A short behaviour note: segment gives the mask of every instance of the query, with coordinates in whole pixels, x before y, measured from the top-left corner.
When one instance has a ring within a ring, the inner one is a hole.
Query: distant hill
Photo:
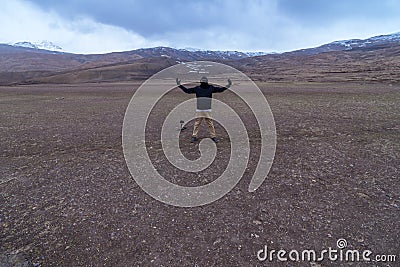
[[[290,53],[309,55],[317,54],[325,52],[339,51],[362,50],[367,50],[377,48],[384,46],[398,45],[400,42],[400,33],[396,33],[387,35],[381,35],[373,37],[366,39],[355,39],[336,41],[317,47],[313,48],[304,49],[293,51]]]
[[[276,55],[271,55],[232,61],[229,64],[244,72],[254,80],[263,81],[309,82],[382,82],[392,84],[400,83],[400,44],[380,45],[374,46],[357,48],[346,50],[325,52],[310,54],[292,52]]]
[[[241,70],[254,79],[265,81],[346,81],[379,82],[398,83],[400,79],[400,33],[378,36],[363,40],[354,39],[334,42],[314,48],[304,49],[280,54],[250,53],[231,51],[213,51],[193,49],[177,49],[165,47],[146,48],[123,52],[85,55],[51,51],[26,43],[10,45],[0,44],[0,84],[61,83],[101,82],[125,81],[144,79],[164,68],[182,62],[200,60],[206,60],[222,62],[233,66]],[[51,47],[54,45],[45,43]]]
[[[0,44],[0,72],[7,71],[15,71],[19,72],[24,71],[56,71],[77,68],[85,68],[117,63],[121,63],[144,58],[154,58],[159,57],[172,58],[177,61],[214,60],[233,60],[245,58],[256,55],[261,55],[266,54],[261,52],[247,52],[230,51],[190,50],[165,47],[146,48],[123,52],[116,52],[104,54],[87,54],[89,55],[67,53],[56,51],[51,51],[38,48],[36,45],[26,42],[23,42],[12,45]]]

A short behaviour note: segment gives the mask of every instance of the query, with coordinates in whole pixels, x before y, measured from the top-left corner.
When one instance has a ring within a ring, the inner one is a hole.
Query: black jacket
[[[178,87],[183,90],[185,93],[192,94],[196,93],[197,103],[197,109],[200,110],[206,110],[211,109],[211,104],[212,94],[222,92],[228,89],[227,87],[216,87],[207,83],[201,83],[201,85],[191,88],[187,88],[182,85]]]

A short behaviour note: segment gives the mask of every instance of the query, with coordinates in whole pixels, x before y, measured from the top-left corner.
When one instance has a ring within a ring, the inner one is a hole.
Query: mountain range
[[[337,41],[317,47],[282,53],[245,52],[231,51],[214,51],[194,49],[177,49],[165,47],[146,48],[123,52],[118,52],[103,54],[90,54],[86,55],[61,52],[61,48],[50,42],[46,41],[38,43],[20,42],[12,44],[0,44],[0,85],[18,84],[47,83],[114,82],[144,79],[164,68],[182,62],[202,60],[218,61],[238,68],[255,80],[270,81],[342,81],[398,83],[400,79],[400,33],[377,36],[363,40],[356,39]]]

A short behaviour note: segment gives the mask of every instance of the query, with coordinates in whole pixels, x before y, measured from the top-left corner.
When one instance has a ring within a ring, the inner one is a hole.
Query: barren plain
[[[392,254],[400,256],[400,180],[400,86],[395,84],[338,82],[334,83],[264,82],[259,84],[271,107],[277,128],[277,146],[275,159],[271,170],[262,186],[254,194],[246,191],[257,160],[258,132],[244,106],[242,115],[247,124],[253,152],[246,174],[236,187],[222,199],[205,206],[194,208],[181,208],[169,206],[151,198],[133,180],[125,164],[121,141],[122,124],[125,110],[140,81],[127,83],[51,84],[0,87],[0,240],[0,266],[265,266],[310,266],[306,262],[289,263],[259,262],[256,253],[266,245],[271,249],[299,250],[336,248],[337,239],[346,238],[349,249],[370,250],[375,254]],[[159,127],[153,126],[161,122],[166,110],[156,109],[149,123],[147,144],[150,156],[162,173],[177,183],[192,186],[208,182],[225,168],[230,144],[225,131],[217,125],[216,129],[219,136],[217,163],[202,173],[193,175],[187,182],[165,163],[163,152],[159,148]],[[180,138],[181,150],[189,157],[197,157],[197,144],[190,144],[191,122],[187,131],[182,132]],[[398,266],[399,259],[394,263],[348,263],[352,266]],[[172,99],[183,100],[189,97],[177,89],[167,95]],[[311,266],[341,266],[343,263],[324,260]],[[225,101],[234,101],[230,92],[216,96]],[[207,137],[204,124],[200,136]]]

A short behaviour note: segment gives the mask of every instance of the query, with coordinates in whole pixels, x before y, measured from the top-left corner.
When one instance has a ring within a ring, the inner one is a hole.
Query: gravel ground
[[[1,240],[0,257],[1,266],[267,266],[400,266],[400,181],[400,87],[378,84],[288,84],[282,83],[260,84],[274,114],[277,130],[277,148],[274,163],[266,181],[254,194],[246,191],[259,154],[259,132],[252,116],[243,104],[231,93],[220,94],[217,98],[232,103],[245,120],[251,139],[252,156],[245,175],[236,187],[222,199],[205,206],[193,208],[172,207],[155,200],[141,190],[131,177],[125,164],[121,142],[122,123],[125,110],[138,83],[126,84],[39,85],[29,86],[0,87],[0,236]],[[146,140],[150,156],[159,171],[172,181],[184,185],[193,186],[208,183],[225,169],[231,145],[225,131],[217,126],[220,139],[217,158],[210,168],[183,181],[179,172],[166,162],[159,143],[159,126],[172,102],[185,100],[188,96],[177,90],[167,95],[165,101],[157,106],[149,120]],[[327,259],[317,263],[300,262],[282,263],[257,260],[257,252],[266,245],[271,249],[295,250],[336,248],[336,241],[341,238],[347,239],[348,249],[371,250],[374,254],[397,255],[397,262],[376,263],[356,263],[332,262]],[[187,131],[182,132],[180,142],[183,153],[189,158],[196,158],[198,154],[197,145],[189,143],[191,122]],[[200,136],[204,138],[207,134],[204,124]]]

